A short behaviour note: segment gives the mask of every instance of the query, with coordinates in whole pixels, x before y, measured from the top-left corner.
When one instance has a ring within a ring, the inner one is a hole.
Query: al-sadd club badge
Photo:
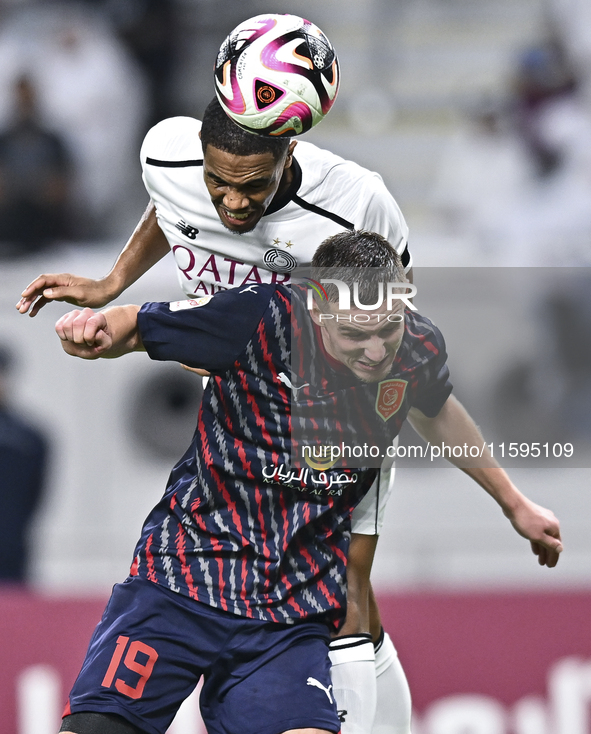
[[[376,398],[375,409],[385,422],[398,411],[403,400],[408,381],[397,379],[382,380],[378,385],[378,392]]]

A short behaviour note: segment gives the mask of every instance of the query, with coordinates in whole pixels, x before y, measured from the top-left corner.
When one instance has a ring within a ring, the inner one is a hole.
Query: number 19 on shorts
[[[111,688],[114,682],[115,688],[121,693],[133,699],[140,699],[159,655],[154,648],[138,640],[130,642],[130,638],[125,636],[118,636],[116,647],[101,685],[106,688]],[[122,661],[125,668],[140,676],[134,687],[120,678],[115,678]]]

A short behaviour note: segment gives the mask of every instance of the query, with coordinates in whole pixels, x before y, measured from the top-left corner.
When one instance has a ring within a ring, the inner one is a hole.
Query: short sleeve
[[[253,335],[276,290],[276,285],[259,284],[219,292],[212,296],[169,303],[145,303],[138,314],[138,324],[143,344],[151,359],[162,361],[176,361],[189,366],[214,371],[222,371],[230,368],[246,347]]]
[[[418,393],[413,402],[413,407],[418,408],[426,417],[433,418],[439,413],[452,391],[453,387],[449,379],[450,375],[447,363],[447,353],[444,339],[439,329],[433,326],[433,341],[437,351],[436,356],[428,362],[426,368],[427,373],[425,386]]]
[[[363,220],[360,228],[381,234],[392,245],[399,255],[406,271],[412,266],[412,260],[408,248],[408,238],[409,230],[403,215],[395,200],[386,187],[381,178],[374,174],[377,180],[372,181],[372,192],[364,208]]]

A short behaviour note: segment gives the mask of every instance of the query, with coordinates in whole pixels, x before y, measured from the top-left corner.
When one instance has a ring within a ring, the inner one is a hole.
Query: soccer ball
[[[308,21],[293,15],[266,14],[257,16],[240,24],[230,33],[219,50],[214,69],[214,77],[217,96],[223,108],[233,121],[247,131],[268,136],[293,136],[302,134],[321,121],[333,105],[339,87],[339,69],[336,54],[330,42],[320,29]]]

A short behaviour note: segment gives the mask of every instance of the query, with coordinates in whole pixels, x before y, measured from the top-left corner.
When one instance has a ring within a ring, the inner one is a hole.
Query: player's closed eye
[[[357,331],[341,330],[341,336],[347,339],[354,341],[362,341],[368,338],[368,334],[363,331]]]
[[[209,182],[215,186],[220,187],[225,186],[228,184],[227,183],[215,176],[211,174],[207,173],[206,176]]]
[[[261,179],[255,181],[249,182],[244,184],[241,188],[245,190],[250,190],[254,191],[263,190],[269,187],[272,182],[268,179]]]
[[[379,331],[378,334],[381,338],[387,338],[403,330],[400,322],[394,322],[389,324]]]
[[[356,330],[342,329],[340,332],[343,337],[355,341],[362,341],[368,338],[372,335],[360,330]],[[376,335],[382,339],[386,339],[395,334],[401,330],[400,324],[397,322],[384,327]]]

